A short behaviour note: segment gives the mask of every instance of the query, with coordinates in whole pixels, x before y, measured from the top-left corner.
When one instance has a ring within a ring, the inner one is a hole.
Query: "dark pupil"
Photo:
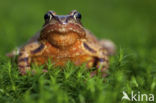
[[[77,13],[76,17],[79,19],[81,19],[81,17],[82,17],[80,13]]]
[[[48,13],[44,15],[44,18],[45,20],[50,19],[50,14]]]

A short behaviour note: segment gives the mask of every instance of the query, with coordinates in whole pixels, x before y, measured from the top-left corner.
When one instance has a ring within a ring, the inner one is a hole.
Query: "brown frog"
[[[97,40],[95,36],[82,26],[81,21],[81,14],[75,10],[74,10],[67,15],[58,15],[53,11],[49,11],[44,15],[45,22],[41,30],[33,37],[22,47],[18,49],[18,50],[8,54],[9,57],[14,57],[12,56],[18,55],[18,66],[19,70],[22,75],[26,74],[26,70],[31,70],[31,64],[34,63],[38,65],[40,65],[44,64],[50,59],[52,63],[54,63],[56,67],[57,66],[64,66],[68,60],[72,61],[75,65],[81,65],[82,63],[86,63],[87,67],[87,68],[96,67],[97,69],[100,68],[101,72],[105,73],[105,71],[108,67],[108,57],[109,55],[114,53],[115,49],[114,45],[111,41],[107,40]],[[95,70],[92,74],[92,75],[96,74],[97,70]]]

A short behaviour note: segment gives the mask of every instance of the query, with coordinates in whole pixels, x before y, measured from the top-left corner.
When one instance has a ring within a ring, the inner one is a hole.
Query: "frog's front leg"
[[[18,66],[19,70],[22,75],[26,74],[26,71],[29,70],[30,70],[31,60],[32,62],[32,57],[35,56],[41,55],[45,47],[43,43],[40,43],[36,41],[31,43],[27,45],[25,45],[22,49],[21,47],[20,52],[18,58]]]

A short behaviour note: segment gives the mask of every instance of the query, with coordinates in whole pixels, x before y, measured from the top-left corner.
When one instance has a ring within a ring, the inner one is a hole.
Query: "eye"
[[[44,15],[44,20],[46,21],[49,20],[47,21],[51,20],[52,16],[53,15],[49,12]]]
[[[82,17],[80,13],[78,12],[77,11],[74,15],[74,17],[77,21],[78,18],[79,21]]]

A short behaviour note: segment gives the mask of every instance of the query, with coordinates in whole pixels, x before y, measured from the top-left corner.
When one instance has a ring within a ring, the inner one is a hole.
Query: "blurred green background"
[[[85,27],[95,34],[98,38],[102,39],[103,38],[113,40],[117,47],[117,55],[113,56],[110,61],[109,77],[105,79],[106,83],[103,83],[102,78],[90,78],[84,85],[85,76],[79,76],[79,80],[75,79],[76,73],[74,75],[74,76],[69,73],[73,71],[67,66],[69,72],[64,72],[70,77],[66,80],[66,75],[57,74],[63,76],[58,80],[57,75],[53,76],[53,71],[46,75],[30,77],[23,77],[18,75],[17,65],[11,65],[9,61],[4,59],[0,59],[0,98],[3,98],[2,101],[17,101],[23,100],[23,97],[27,100],[26,103],[29,103],[36,99],[37,94],[41,103],[45,102],[43,98],[50,98],[53,100],[61,100],[63,101],[58,103],[64,103],[64,99],[68,101],[64,95],[68,97],[72,100],[72,103],[79,103],[80,100],[83,103],[90,103],[91,100],[95,103],[103,103],[105,102],[110,103],[114,103],[121,102],[122,92],[124,90],[128,91],[129,95],[132,90],[139,91],[143,93],[156,93],[156,24],[156,0],[79,0],[75,1],[71,0],[29,0],[0,0],[0,58],[6,58],[5,54],[13,49],[18,46],[23,44],[38,31],[40,30],[44,22],[43,16],[48,10],[52,10],[56,11],[56,13],[61,15],[66,14],[75,9],[82,14],[82,22]],[[53,78],[60,83],[51,82]],[[46,82],[53,84],[47,87]],[[71,68],[77,68],[72,66],[71,66]],[[63,88],[64,89],[60,89],[59,86]],[[86,100],[89,102],[83,102]],[[59,81],[61,78],[61,82]]]
[[[29,0],[0,0],[0,54],[3,55],[7,52],[18,46],[23,44],[25,42],[41,28],[44,21],[43,17],[45,13],[49,10],[53,10],[57,12],[57,14],[68,14],[71,10],[75,9],[79,11],[82,15],[82,22],[84,26],[94,33],[97,37],[102,38],[107,38],[113,40],[119,48],[120,47],[129,48],[134,50],[139,49],[143,49],[148,50],[148,55],[153,49],[156,53],[155,46],[156,42],[156,13],[155,15],[156,9],[156,0],[79,0],[75,1],[71,0],[39,0],[35,1]]]

